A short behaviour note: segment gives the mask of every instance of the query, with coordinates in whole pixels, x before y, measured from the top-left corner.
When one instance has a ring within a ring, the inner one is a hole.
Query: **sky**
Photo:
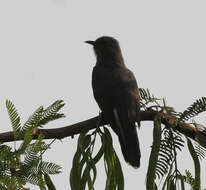
[[[45,126],[51,128],[61,127],[85,120],[95,116],[99,113],[99,109],[93,97],[91,85],[91,77],[92,69],[95,64],[95,58],[92,48],[83,42],[87,40],[94,40],[99,37],[105,35],[114,37],[119,41],[126,65],[135,75],[139,87],[148,89],[158,97],[165,97],[168,105],[174,107],[176,111],[183,111],[198,98],[205,96],[206,90],[204,86],[206,55],[206,30],[205,23],[206,13],[205,9],[206,5],[205,1],[179,1],[175,0],[171,1],[133,1],[107,0],[103,1],[95,0],[82,1],[78,0],[1,0],[0,5],[0,63],[1,67],[0,74],[0,83],[1,89],[0,102],[1,132],[11,131],[9,118],[5,106],[6,99],[10,99],[15,104],[22,118],[22,123],[41,105],[47,106],[58,99],[63,99],[66,104],[62,111],[67,117]],[[141,165],[140,169],[134,169],[124,162],[116,136],[114,135],[114,145],[120,158],[125,176],[125,189],[130,189],[136,187],[140,189],[145,189],[145,179],[152,142],[152,132],[153,126],[152,122],[141,122],[141,128],[138,132],[142,154]],[[45,159],[51,160],[63,166],[63,173],[52,177],[57,188],[63,190],[69,189],[69,173],[71,168],[73,155],[76,149],[78,135],[74,139],[66,138],[61,141],[57,141],[52,145],[52,149],[45,155]],[[103,167],[99,166],[96,189],[104,189],[105,180]],[[193,170],[190,157],[185,153],[179,159],[179,166]],[[206,123],[205,114],[194,119],[203,125]]]

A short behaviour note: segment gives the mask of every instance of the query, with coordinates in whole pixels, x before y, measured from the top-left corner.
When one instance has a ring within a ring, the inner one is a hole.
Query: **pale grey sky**
[[[103,35],[109,35],[115,37],[120,43],[126,64],[135,74],[139,87],[149,88],[157,97],[166,97],[169,105],[175,107],[177,111],[182,111],[196,99],[205,96],[206,90],[204,86],[205,77],[206,49],[206,29],[205,25],[206,17],[206,1],[131,1],[109,0],[102,1],[94,0],[83,1],[77,0],[12,0],[8,1],[2,0],[0,4],[0,83],[1,89],[0,102],[1,132],[11,130],[9,121],[5,106],[5,99],[12,100],[24,120],[40,105],[47,106],[57,99],[62,99],[67,103],[63,110],[67,117],[49,125],[48,127],[60,127],[90,118],[97,115],[99,110],[94,100],[91,87],[91,74],[95,59],[92,48],[83,42],[87,40],[93,40]],[[141,167],[137,170],[124,163],[116,136],[114,142],[121,160],[125,177],[125,189],[145,189],[145,178],[152,139],[152,122],[142,122],[142,130],[138,131],[142,152]],[[56,142],[46,156],[50,159],[63,166],[63,174],[52,177],[58,189],[64,190],[69,189],[69,174],[76,145],[77,137],[73,139],[68,138],[60,142]],[[105,180],[102,167],[98,173],[96,185],[97,189],[104,189]],[[190,169],[190,158],[187,156],[180,158],[179,164],[183,167]],[[206,123],[205,113],[201,118],[197,118],[197,122]]]

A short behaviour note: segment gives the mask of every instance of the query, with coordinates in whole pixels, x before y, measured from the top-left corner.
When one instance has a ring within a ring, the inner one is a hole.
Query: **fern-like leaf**
[[[140,99],[143,100],[152,102],[158,100],[158,99],[154,97],[155,96],[151,94],[149,90],[150,89],[139,88]]]
[[[39,122],[39,126],[45,125],[46,124],[51,121],[64,117],[65,117],[65,115],[61,113],[56,113],[66,104],[62,102],[64,101],[62,100],[58,100],[56,101],[51,105],[44,110],[41,118]]]
[[[35,142],[36,143],[31,143],[32,139],[32,135],[35,129],[41,125],[46,123],[49,121],[62,117],[62,114],[57,113],[63,105],[62,101],[57,101],[45,110],[44,110],[42,106],[37,109],[29,118],[21,128],[20,123],[20,118],[15,107],[14,106],[11,101],[7,100],[6,103],[7,110],[11,121],[15,136],[18,137],[25,138],[18,149],[17,147],[14,152],[9,146],[0,144],[0,189],[27,189],[23,186],[28,182],[40,187],[40,189],[45,189],[45,181],[44,176],[47,176],[47,185],[51,185],[48,178],[48,174],[55,174],[60,173],[61,167],[54,163],[46,162],[42,160],[42,156],[47,149],[50,148],[51,143],[47,145],[43,140],[45,135],[40,134]]]
[[[32,131],[34,128],[39,126],[40,118],[41,120],[43,112],[43,108],[41,105],[29,118],[25,123],[23,126],[21,130],[21,131],[24,135],[26,131],[30,130],[32,134]]]
[[[197,155],[200,159],[201,160],[205,158],[206,156],[206,149],[204,147],[197,143],[195,143],[195,151]]]
[[[39,171],[44,172],[42,173],[52,174],[56,174],[61,173],[61,169],[63,169],[58,165],[54,163],[42,161],[39,166]]]
[[[9,116],[9,117],[11,121],[12,126],[15,136],[18,136],[19,135],[20,127],[21,127],[19,114],[18,114],[17,110],[14,105],[10,100],[6,100],[6,106]]]
[[[203,97],[197,100],[182,113],[180,113],[180,120],[188,120],[193,117],[198,115],[200,113],[206,111],[206,97]]]
[[[173,167],[174,160],[176,159],[176,151],[178,150],[182,151],[181,150],[184,145],[184,142],[180,133],[177,132],[172,130],[165,127],[162,131],[162,138],[160,142],[160,148],[159,153],[158,160],[156,164],[156,176],[159,178],[161,178],[168,173],[168,170]]]
[[[145,109],[146,109],[146,106],[151,103],[155,103],[153,104],[158,105],[157,101],[160,99],[153,97],[155,96],[151,94],[149,90],[150,89],[139,88],[140,102],[140,106]]]
[[[24,180],[29,183],[34,185],[38,185],[39,183],[39,179],[37,175],[33,173],[29,174],[28,176],[24,176]]]

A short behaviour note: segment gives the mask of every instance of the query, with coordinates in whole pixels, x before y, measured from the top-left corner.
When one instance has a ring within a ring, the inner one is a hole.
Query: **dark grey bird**
[[[95,41],[86,41],[86,43],[93,45],[93,47],[97,60],[96,64],[93,69],[92,76],[92,84],[94,97],[100,108],[104,117],[108,122],[113,130],[118,136],[122,151],[125,161],[134,167],[140,167],[140,159],[141,155],[139,146],[139,142],[135,124],[136,120],[140,125],[139,116],[140,110],[139,97],[139,93],[136,80],[132,72],[125,66],[120,47],[118,41],[112,37],[104,36],[99,38]]]

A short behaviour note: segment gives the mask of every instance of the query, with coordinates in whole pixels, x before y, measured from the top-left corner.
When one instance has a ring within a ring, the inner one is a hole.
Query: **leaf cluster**
[[[94,190],[96,177],[97,177],[97,173],[96,166],[99,161],[102,160],[104,161],[105,171],[107,177],[106,181],[105,190],[124,190],[124,179],[120,162],[114,149],[112,144],[113,144],[111,135],[108,129],[104,127],[102,131],[98,126],[95,131],[90,134],[86,131],[83,131],[80,135],[78,141],[77,150],[74,156],[72,168],[70,174],[70,185],[72,190],[80,189],[78,190],[84,190],[87,184],[88,190]],[[95,155],[93,157],[94,151],[94,147],[96,140],[99,137],[101,141],[101,146]]]
[[[205,111],[206,111],[206,98],[202,98],[197,100],[189,107],[185,111],[181,112],[177,112],[171,107],[166,106],[166,102],[163,98],[161,103],[161,99],[155,98],[155,96],[150,93],[148,89],[140,89],[140,94],[142,102],[144,102],[151,107],[143,106],[141,107],[145,110],[150,109],[154,109],[160,113],[159,115],[157,115],[154,121],[153,136],[153,143],[148,166],[147,177],[146,185],[148,189],[154,190],[158,188],[157,181],[161,179],[162,185],[162,189],[175,189],[181,186],[181,189],[185,189],[185,183],[190,184],[192,189],[200,189],[200,166],[199,159],[204,158],[206,153],[204,148],[206,144],[205,138],[205,134],[206,130],[204,126],[200,125],[194,124],[199,133],[198,139],[200,143],[194,147],[191,141],[187,137],[187,146],[191,156],[193,160],[195,171],[195,175],[194,179],[190,174],[188,169],[186,174],[182,174],[179,170],[178,159],[178,150],[180,153],[185,144],[184,137],[180,133],[175,130],[177,124],[179,125],[186,120],[192,119],[192,118]],[[161,113],[167,114],[174,121],[172,122],[168,121],[164,122],[166,126],[162,127],[161,118]]]
[[[49,187],[50,186],[55,188],[50,178],[49,174],[57,174],[61,172],[61,168],[59,165],[49,162],[43,160],[43,156],[46,150],[50,148],[51,144],[47,144],[43,141],[44,137],[41,133],[38,138],[35,142],[32,142],[32,136],[35,131],[37,127],[41,127],[49,122],[59,118],[64,117],[64,115],[58,112],[64,105],[63,101],[61,100],[56,101],[51,105],[45,109],[41,106],[33,113],[25,123],[26,124],[21,125],[20,121],[20,117],[14,105],[11,101],[7,100],[6,105],[8,113],[14,133],[15,139],[20,137],[24,139],[18,148],[16,146],[16,142],[14,145],[14,151],[10,146],[3,144],[0,145],[0,189],[4,190],[8,189],[12,190],[21,189],[25,188],[26,183],[28,183],[39,186],[42,190],[46,189],[45,186]]]
[[[153,122],[153,139],[146,180],[146,187],[150,190],[155,190],[159,188],[161,183],[161,189],[176,189],[179,187],[184,190],[186,183],[190,185],[192,189],[200,190],[201,182],[201,173],[200,160],[205,158],[206,136],[206,128],[202,125],[193,123],[197,131],[197,140],[200,142],[194,146],[191,140],[176,131],[176,125],[180,126],[184,122],[193,118],[199,114],[206,111],[206,98],[204,97],[197,100],[183,112],[176,112],[173,107],[167,106],[165,99],[156,98],[149,90],[140,88],[140,103],[142,111],[153,110],[159,112]],[[45,109],[41,106],[35,111],[23,125],[21,126],[20,117],[15,107],[11,101],[6,101],[6,105],[15,137],[16,138],[25,138],[18,148],[14,147],[14,150],[10,147],[4,144],[0,144],[0,189],[21,189],[27,182],[38,186],[43,190],[47,188],[53,190],[55,187],[50,177],[51,174],[58,174],[62,168],[54,163],[43,161],[43,153],[51,147],[43,141],[43,135],[40,135],[36,141],[32,143],[32,136],[38,127],[42,127],[49,122],[61,118],[65,115],[58,112],[64,105],[63,100],[58,100]],[[124,190],[124,178],[120,162],[114,149],[111,135],[107,127],[99,128],[100,120],[97,127],[94,131],[83,130],[79,136],[78,140],[77,149],[73,159],[73,163],[70,175],[70,185],[72,190],[83,190],[87,188],[90,190],[95,190],[95,183],[97,176],[97,164],[102,161],[105,167],[106,181],[105,190]],[[188,169],[183,174],[179,169],[178,155],[182,151],[183,147],[187,147],[193,162],[195,170],[194,177]],[[162,123],[162,115],[167,115],[167,117]],[[97,141],[101,143],[100,147],[97,147]]]

